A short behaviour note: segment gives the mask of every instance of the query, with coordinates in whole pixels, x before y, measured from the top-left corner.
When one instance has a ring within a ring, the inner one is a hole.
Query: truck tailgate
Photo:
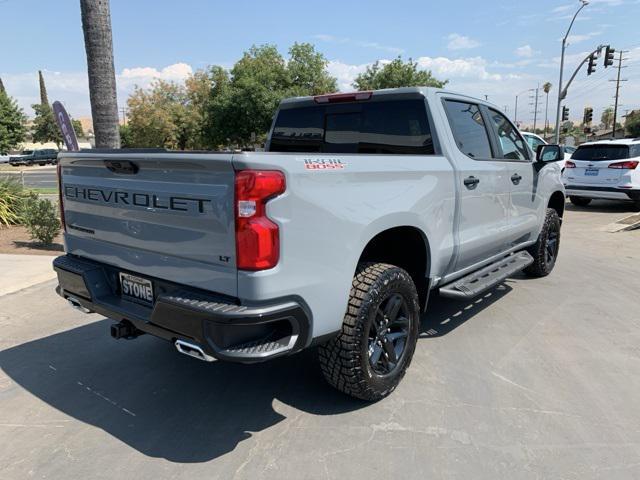
[[[100,261],[136,273],[235,296],[237,292],[233,198],[234,176],[231,154],[169,153],[81,153],[64,154],[60,157],[63,204],[67,230],[65,236],[66,250],[70,253]]]

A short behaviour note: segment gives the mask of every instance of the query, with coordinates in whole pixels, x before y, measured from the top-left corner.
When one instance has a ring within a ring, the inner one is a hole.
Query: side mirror
[[[544,163],[553,162],[559,161],[564,159],[564,148],[559,145],[539,145],[537,149],[536,156],[536,161]]]

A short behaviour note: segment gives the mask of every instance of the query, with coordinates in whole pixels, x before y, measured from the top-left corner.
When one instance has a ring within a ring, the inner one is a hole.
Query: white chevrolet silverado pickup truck
[[[457,302],[475,297],[520,270],[539,278],[550,273],[557,259],[565,197],[556,162],[564,157],[561,146],[545,145],[533,153],[511,121],[491,103],[438,89],[407,88],[288,99],[280,103],[264,153],[219,153],[152,151],[84,151],[59,155],[59,178],[66,253],[53,262],[59,278],[58,293],[76,308],[115,319],[110,333],[116,338],[131,338],[146,333],[171,341],[179,352],[206,361],[259,362],[316,346],[322,370],[329,383],[345,393],[373,402],[389,394],[398,384],[411,362],[430,291]]]

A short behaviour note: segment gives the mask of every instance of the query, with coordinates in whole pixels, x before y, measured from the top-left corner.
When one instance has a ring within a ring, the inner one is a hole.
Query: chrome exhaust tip
[[[66,298],[69,304],[75,309],[81,311],[81,312],[86,314],[93,313],[93,311],[81,305],[80,301],[77,298],[69,296]]]
[[[181,340],[176,340],[174,344],[178,352],[203,361],[207,362],[211,362],[216,361],[216,358],[205,353],[202,348],[197,345]]]

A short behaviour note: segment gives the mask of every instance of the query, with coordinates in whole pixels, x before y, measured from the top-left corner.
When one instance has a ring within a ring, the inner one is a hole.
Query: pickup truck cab
[[[58,151],[54,149],[43,149],[39,150],[26,150],[20,155],[10,157],[9,163],[13,166],[18,166],[22,165],[29,166],[38,165],[43,166],[49,164],[55,164],[57,161]]]
[[[374,402],[394,390],[409,365],[418,338],[420,319],[432,290],[455,301],[472,299],[519,270],[540,278],[551,272],[557,258],[565,196],[556,161],[563,156],[561,147],[548,145],[534,155],[516,128],[492,103],[438,89],[407,88],[284,99],[274,119],[265,152],[215,153],[152,151],[85,151],[61,154],[59,165],[66,254],[53,261],[59,280],[58,293],[76,308],[113,318],[112,337],[133,338],[145,332],[171,341],[179,352],[206,361],[221,360],[251,363],[288,355],[317,344],[321,368],[328,382],[345,393]]]

